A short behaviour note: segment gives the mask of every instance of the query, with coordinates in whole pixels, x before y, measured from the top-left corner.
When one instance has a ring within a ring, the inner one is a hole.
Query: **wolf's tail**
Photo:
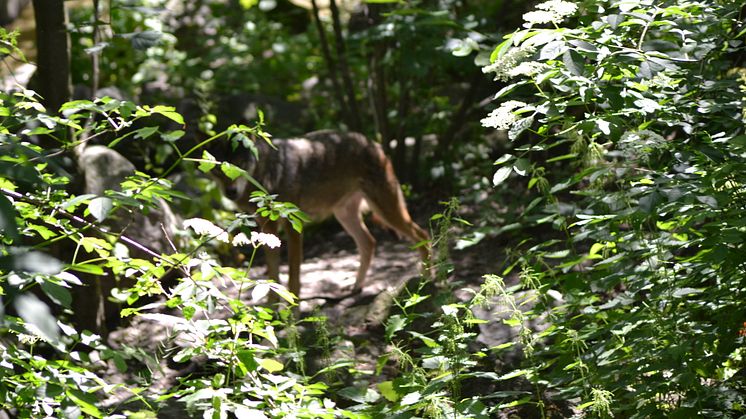
[[[368,170],[375,171],[368,174],[363,184],[362,189],[368,205],[376,218],[386,226],[392,229],[399,235],[418,245],[418,249],[424,262],[428,263],[430,259],[430,253],[429,234],[412,220],[407,208],[405,200],[398,180],[395,175],[391,161],[386,157],[381,148],[377,146],[374,158],[378,161]]]

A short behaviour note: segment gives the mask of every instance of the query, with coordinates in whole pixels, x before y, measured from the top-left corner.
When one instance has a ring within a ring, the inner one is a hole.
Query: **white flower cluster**
[[[538,10],[526,13],[522,16],[525,22],[524,27],[530,27],[535,24],[540,24],[553,23],[558,24],[565,18],[573,14],[577,11],[577,5],[571,2],[562,0],[549,0],[536,6]]]
[[[482,68],[483,73],[495,72],[495,80],[507,81],[516,75],[511,75],[511,72],[517,69],[521,63],[522,63],[535,52],[535,47],[524,44],[518,47],[512,48],[503,55],[497,58],[494,63]]]
[[[207,220],[200,218],[192,218],[190,219],[184,220],[182,224],[184,228],[192,228],[197,234],[211,236],[225,243],[229,243],[229,236],[227,231]]]
[[[499,108],[495,109],[485,118],[480,121],[484,127],[493,128],[504,130],[509,129],[511,125],[517,121],[518,117],[514,114],[514,110],[524,107],[526,103],[518,101],[512,100],[511,101],[507,101],[501,104]]]
[[[244,233],[240,233],[235,236],[232,242],[233,246],[239,246],[251,244],[255,248],[261,245],[265,245],[271,248],[276,248],[280,247],[281,243],[280,239],[276,236],[272,234],[252,231],[250,240]]]
[[[524,76],[531,77],[551,67],[546,64],[534,61],[526,61],[528,62],[523,62],[508,71],[508,76],[511,77]]]
[[[252,231],[251,234],[251,241],[252,245],[256,247],[260,245],[265,245],[271,248],[276,248],[280,247],[281,243],[280,239],[276,236],[272,234],[268,233],[264,233]]]
[[[232,241],[229,239],[229,235],[227,231],[207,220],[200,218],[193,218],[183,221],[184,228],[192,228],[197,234],[202,235],[211,236],[225,243],[230,243],[235,246],[239,246],[251,244],[254,248],[261,245],[265,245],[271,248],[275,248],[280,247],[281,243],[279,238],[272,234],[252,231],[250,239],[243,233],[236,234]]]
[[[638,159],[645,156],[647,153],[664,147],[666,140],[659,134],[649,130],[640,130],[638,131],[628,131],[623,134],[618,144],[619,150],[627,157],[631,159]]]

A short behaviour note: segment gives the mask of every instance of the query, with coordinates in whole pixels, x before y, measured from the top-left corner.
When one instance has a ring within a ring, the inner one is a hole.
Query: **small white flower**
[[[578,9],[577,5],[571,2],[560,0],[550,0],[536,6],[538,10],[526,13],[522,16],[526,22],[525,27],[530,27],[535,24],[555,23],[556,24],[560,23],[563,19],[575,13]]]
[[[247,245],[251,243],[249,239],[245,234],[241,232],[234,237],[232,241],[233,246],[240,246]]]
[[[40,340],[39,336],[31,335],[23,333],[19,333],[18,336],[19,341],[24,344],[28,345],[32,345],[36,343]]]
[[[513,77],[510,73],[513,70],[517,67],[535,52],[535,47],[526,44],[517,47],[509,49],[506,53],[496,59],[495,62],[487,66],[482,69],[483,73],[495,72],[495,80],[506,81]]]
[[[537,5],[536,8],[552,12],[563,17],[569,16],[575,13],[578,8],[577,4],[568,1],[560,0],[550,0],[543,3]]]
[[[507,72],[510,77],[515,77],[521,75],[525,76],[532,77],[541,72],[549,68],[549,66],[543,63],[532,61],[520,63],[520,64]]]
[[[229,243],[229,237],[226,231],[207,220],[200,218],[192,218],[190,219],[184,220],[183,224],[184,228],[192,228],[197,234],[211,236],[225,243]]]
[[[528,12],[523,15],[523,18],[527,25],[523,26],[530,26],[535,24],[556,23],[559,21],[558,16],[554,13],[547,11],[540,11],[534,11]]]
[[[280,247],[281,243],[280,239],[276,236],[272,234],[252,231],[250,241],[252,245],[256,247],[260,245],[265,245],[271,248],[276,248]]]
[[[509,129],[511,125],[517,121],[518,117],[515,115],[514,110],[524,107],[527,103],[512,100],[502,103],[500,107],[494,110],[485,118],[480,121],[484,127],[493,128],[504,130]]]

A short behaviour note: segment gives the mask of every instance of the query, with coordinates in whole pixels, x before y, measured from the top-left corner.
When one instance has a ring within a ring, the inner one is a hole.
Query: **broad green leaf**
[[[422,397],[422,396],[419,392],[415,391],[407,394],[401,399],[400,403],[402,406],[406,406],[415,404],[421,401]]]
[[[153,126],[149,127],[144,127],[137,130],[135,132],[134,137],[140,139],[146,139],[150,137],[157,132],[158,132],[158,127],[156,126]]]
[[[541,50],[539,55],[539,59],[543,61],[553,60],[565,53],[568,49],[566,42],[562,40],[557,40],[548,43],[543,46]]]
[[[67,268],[78,272],[90,274],[95,275],[103,275],[104,271],[102,267],[98,265],[87,263],[78,264],[68,265]]]
[[[513,166],[505,166],[498,169],[495,173],[492,180],[493,186],[497,186],[504,182],[509,176],[513,170]]]
[[[345,387],[337,392],[340,396],[358,403],[374,403],[380,399],[381,395],[373,389],[365,387]]]
[[[198,166],[198,169],[203,172],[206,173],[213,169],[216,166],[217,162],[214,156],[212,156],[207,150],[203,150],[202,156],[202,160]]]
[[[246,171],[233,164],[226,162],[222,162],[220,167],[222,172],[231,180],[234,180],[246,173]]]
[[[42,290],[55,304],[60,305],[66,308],[71,308],[72,296],[69,290],[55,283],[48,280],[43,280],[39,283]]]
[[[404,329],[409,322],[406,317],[397,314],[389,317],[388,321],[386,322],[385,335],[387,340],[390,340],[394,334]]]
[[[185,131],[181,130],[173,130],[175,131],[170,131],[166,133],[161,134],[161,137],[164,141],[169,142],[173,142],[181,138],[185,135]]]
[[[247,373],[256,371],[259,365],[255,359],[253,351],[247,350],[242,350],[237,352],[237,357],[239,360],[243,370]]]
[[[113,207],[113,202],[111,198],[107,197],[98,197],[93,199],[89,202],[88,209],[91,215],[95,217],[97,221],[102,222],[107,218],[109,214]]]
[[[184,125],[185,123],[182,115],[177,112],[174,107],[170,106],[164,106],[160,105],[152,108],[151,110],[153,113],[157,113],[162,115],[165,117],[170,119],[180,125]]]
[[[267,283],[259,283],[252,289],[251,296],[253,302],[259,302],[268,294],[271,289],[270,285]]]
[[[605,17],[605,19],[612,29],[617,29],[618,26],[624,21],[625,17],[624,15],[620,14],[611,14]]]
[[[417,332],[411,331],[407,332],[417,338],[421,340],[427,347],[432,348],[436,348],[441,346],[437,341],[422,334]]]
[[[674,297],[683,297],[702,293],[705,290],[701,289],[694,288],[688,287],[682,287],[684,288],[679,288],[674,291],[673,294]]]
[[[269,372],[272,373],[278,372],[283,370],[284,366],[283,364],[273,359],[266,358],[264,359],[259,359],[258,364],[263,368]]]
[[[534,116],[532,115],[527,117],[520,119],[511,125],[508,131],[508,136],[511,141],[516,140],[526,129],[530,128],[534,121]]]
[[[74,389],[70,389],[66,391],[67,396],[85,413],[90,416],[97,418],[104,417],[100,411],[95,405],[97,399],[91,394],[82,392],[82,391]]]
[[[505,374],[499,377],[499,380],[506,380],[510,379],[529,374],[531,370],[525,369],[519,369]]]
[[[493,163],[495,164],[493,165],[499,165],[512,160],[515,157],[511,154],[505,154]]]
[[[578,53],[574,50],[568,50],[563,53],[563,62],[565,66],[573,75],[578,76],[582,76],[584,72],[584,58]]]
[[[397,402],[401,396],[395,391],[394,386],[392,381],[385,381],[377,384],[377,388],[386,399],[391,402]]]
[[[528,172],[528,171],[531,167],[531,164],[529,160],[525,158],[520,158],[515,161],[513,168],[515,172],[516,173],[521,176],[526,176]]]

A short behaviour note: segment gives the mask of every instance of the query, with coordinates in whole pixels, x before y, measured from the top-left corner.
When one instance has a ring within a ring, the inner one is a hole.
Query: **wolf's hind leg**
[[[359,291],[362,289],[364,282],[374,254],[376,241],[369,231],[363,220],[361,212],[361,207],[363,196],[360,192],[342,200],[334,209],[334,213],[335,217],[345,230],[355,241],[360,257],[360,262],[353,291]]]

